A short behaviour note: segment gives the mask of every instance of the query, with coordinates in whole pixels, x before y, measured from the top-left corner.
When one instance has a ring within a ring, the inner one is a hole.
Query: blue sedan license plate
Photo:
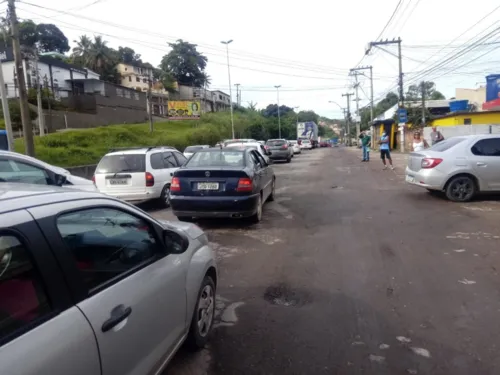
[[[199,190],[218,190],[219,188],[219,183],[215,182],[201,182],[197,184],[198,191]]]

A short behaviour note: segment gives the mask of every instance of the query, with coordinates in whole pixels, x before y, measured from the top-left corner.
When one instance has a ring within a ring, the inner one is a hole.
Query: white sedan
[[[295,140],[291,140],[290,143],[293,149],[294,154],[301,154],[301,148],[297,141]]]
[[[311,150],[313,148],[312,145],[311,141],[308,139],[304,139],[302,140],[301,141],[300,148],[302,149]]]

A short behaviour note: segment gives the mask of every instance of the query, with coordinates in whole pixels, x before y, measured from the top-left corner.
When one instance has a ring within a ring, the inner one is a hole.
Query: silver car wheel
[[[198,302],[197,315],[197,324],[200,337],[206,337],[210,331],[213,321],[215,305],[214,297],[214,293],[213,289],[211,285],[205,285],[202,291]]]

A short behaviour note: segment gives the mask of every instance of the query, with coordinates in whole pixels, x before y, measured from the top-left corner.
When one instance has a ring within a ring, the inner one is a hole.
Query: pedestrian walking
[[[363,155],[362,162],[369,162],[370,158],[370,148],[371,136],[369,135],[364,131],[363,131],[360,136],[361,143],[362,145],[362,149]]]
[[[412,145],[412,151],[417,152],[422,151],[427,148],[429,147],[429,146],[426,140],[422,137],[421,136],[420,131],[419,133],[418,131],[414,133],[414,137]]]
[[[431,137],[431,141],[432,145],[434,145],[444,140],[444,136],[442,135],[440,131],[437,130],[437,127],[433,126],[432,128]]]
[[[385,168],[382,169],[386,170],[387,168],[386,159],[389,161],[390,167],[392,170],[394,169],[390,152],[390,147],[389,143],[390,139],[386,132],[384,131],[381,138],[379,142],[380,146],[380,155]]]

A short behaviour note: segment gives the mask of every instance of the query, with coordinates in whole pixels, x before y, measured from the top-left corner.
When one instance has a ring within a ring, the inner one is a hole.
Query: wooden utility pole
[[[351,97],[352,95],[353,97],[354,93],[345,93],[347,94],[342,94],[342,97],[346,97],[347,99],[347,112],[346,116],[347,134],[347,145],[350,146],[351,146],[350,124],[351,120],[350,105]]]
[[[148,113],[149,123],[150,132],[153,133],[154,129],[153,122],[152,100],[152,78],[153,77],[149,76],[148,81],[147,104],[147,109]]]
[[[422,108],[422,127],[425,127],[426,119],[426,114],[425,116],[426,111],[425,104],[425,83],[423,80],[421,83]],[[423,137],[423,134],[422,135]]]
[[[12,42],[15,64],[15,70],[17,78],[22,125],[24,136],[25,151],[28,156],[35,156],[34,142],[33,137],[33,131],[29,112],[28,99],[23,62],[20,47],[18,23],[15,6],[15,0],[8,0],[8,9],[10,24]]]

